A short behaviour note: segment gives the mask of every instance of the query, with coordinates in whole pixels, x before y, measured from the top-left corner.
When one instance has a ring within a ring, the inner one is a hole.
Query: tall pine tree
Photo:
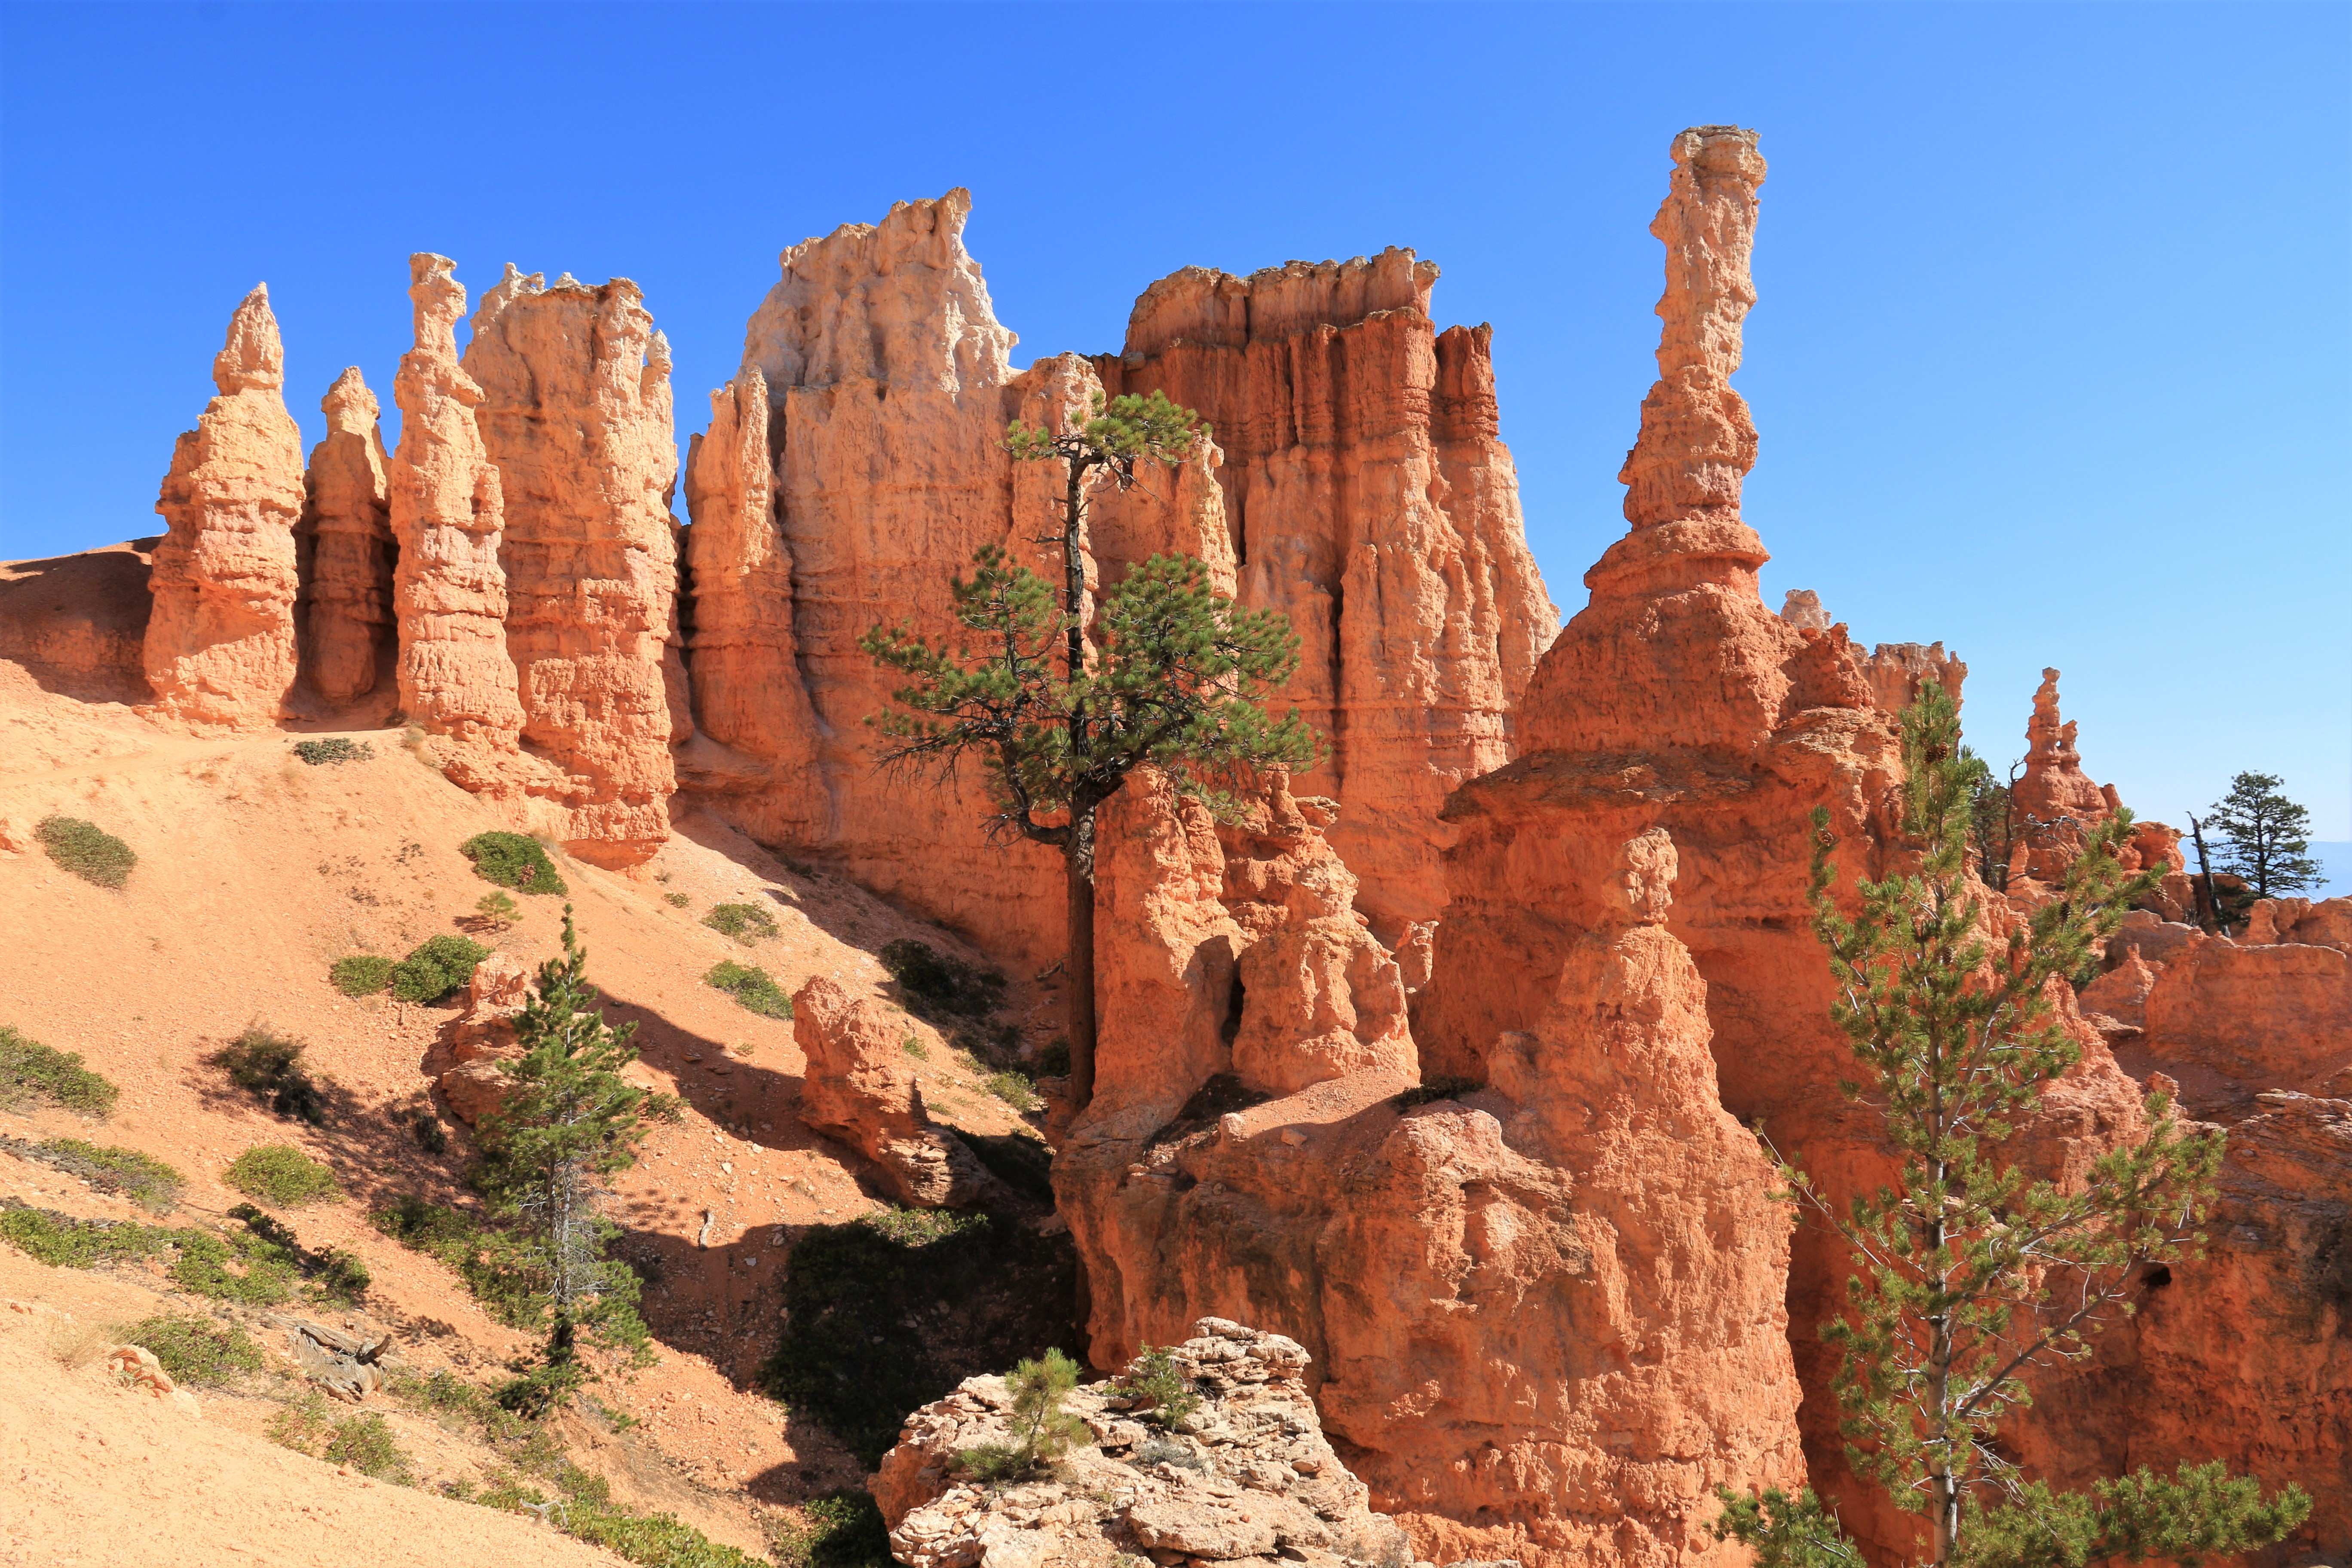
[[[2002,1424],[2025,1404],[2028,1371],[2088,1354],[2092,1336],[2131,1310],[2128,1289],[2147,1266],[2201,1247],[2195,1226],[2210,1199],[2223,1135],[2184,1129],[2162,1093],[2148,1096],[2147,1135],[2100,1158],[2076,1188],[2032,1178],[2012,1157],[2011,1134],[2080,1053],[2053,1017],[2049,989],[2078,974],[2155,874],[2126,875],[2116,857],[2132,825],[2126,811],[2092,828],[2053,899],[1998,936],[1968,862],[1979,771],[1961,750],[1956,704],[1933,683],[1902,716],[1905,831],[1919,857],[1916,869],[1858,883],[1859,912],[1850,919],[1836,907],[1828,812],[1815,810],[1811,905],[1837,994],[1831,1011],[1861,1068],[1847,1093],[1879,1114],[1895,1172],[1890,1183],[1836,1206],[1800,1165],[1783,1162],[1781,1174],[1804,1209],[1844,1242],[1854,1265],[1843,1313],[1822,1329],[1842,1357],[1833,1384],[1853,1469],[1928,1520],[1924,1563],[1979,1568],[2077,1568],[2091,1558],[2242,1551],[2283,1538],[2309,1510],[2295,1488],[2265,1500],[2255,1481],[2188,1465],[2170,1479],[2145,1469],[2080,1494],[2025,1482],[1995,1440]],[[1717,1534],[1754,1546],[1766,1568],[1858,1568],[1862,1556],[1810,1492],[1739,1497],[1727,1491]]]
[[[2242,879],[2253,899],[2271,898],[2309,888],[2322,879],[2322,868],[2309,854],[2309,812],[2284,795],[2279,776],[2243,771],[2233,778],[2230,793],[2211,808],[2204,825],[2217,829],[2226,843],[2221,868]]]

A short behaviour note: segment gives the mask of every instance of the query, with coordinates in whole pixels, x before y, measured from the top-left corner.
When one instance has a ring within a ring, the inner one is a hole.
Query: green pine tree
[[[1087,494],[1097,481],[1131,487],[1138,458],[1178,459],[1206,436],[1194,415],[1157,394],[1097,400],[1083,428],[1057,436],[1013,422],[1005,444],[1018,460],[1062,462],[1061,592],[992,546],[980,550],[971,577],[955,576],[950,588],[960,635],[931,642],[907,626],[872,628],[861,644],[877,663],[906,678],[893,693],[894,708],[871,719],[889,742],[881,762],[950,782],[968,753],[985,768],[995,806],[990,828],[1057,847],[1065,862],[1071,1098],[1082,1107],[1091,1096],[1096,1036],[1094,938],[1097,825],[1099,809],[1137,769],[1153,766],[1223,817],[1239,809],[1237,793],[1267,770],[1306,768],[1318,758],[1318,742],[1295,711],[1276,721],[1262,702],[1297,669],[1298,640],[1279,613],[1244,610],[1212,586],[1204,563],[1191,556],[1157,556],[1133,568],[1102,596],[1091,625],[1086,619]]]
[[[1836,906],[1828,812],[1815,810],[1811,906],[1838,994],[1831,1010],[1862,1068],[1847,1093],[1879,1114],[1897,1171],[1892,1182],[1839,1209],[1803,1169],[1784,1160],[1780,1173],[1801,1206],[1843,1239],[1855,1263],[1843,1314],[1822,1328],[1842,1356],[1833,1384],[1853,1469],[1928,1520],[1927,1563],[1979,1568],[2081,1563],[2088,1556],[2242,1551],[2283,1538],[2309,1509],[2294,1487],[2265,1501],[2256,1482],[2189,1468],[2172,1479],[2144,1469],[2084,1496],[2025,1484],[1994,1441],[2002,1424],[2027,1401],[2023,1375],[2035,1367],[2087,1355],[2092,1336],[2132,1310],[2127,1290],[2149,1264],[2195,1254],[2222,1151],[2222,1133],[2184,1130],[2165,1095],[2149,1095],[2145,1138],[2103,1156],[2076,1190],[2032,1177],[2011,1159],[2010,1137],[2080,1053],[2053,1020],[2048,992],[2087,968],[2095,941],[2112,931],[2156,874],[2126,875],[2116,858],[2132,826],[2126,811],[2092,828],[2053,900],[1995,937],[1967,866],[1976,775],[1960,747],[1957,705],[1933,683],[1902,716],[1905,832],[1920,855],[1916,869],[1859,884],[1859,912],[1850,920]],[[1717,1535],[1748,1543],[1769,1568],[1840,1568],[1861,1558],[1811,1494],[1727,1494]]]
[[[2229,795],[2210,808],[2205,825],[2217,828],[2227,845],[2221,857],[2221,869],[2242,879],[2253,899],[2270,898],[2308,888],[2322,879],[2322,868],[2309,854],[2309,812],[2283,795],[2279,776],[2243,771],[2234,776]]]
[[[634,1022],[613,1027],[603,1020],[598,992],[584,980],[586,955],[577,940],[570,904],[563,910],[562,954],[543,963],[515,1028],[524,1054],[501,1068],[513,1080],[500,1107],[485,1118],[479,1133],[483,1158],[472,1179],[492,1207],[527,1242],[544,1283],[551,1320],[541,1368],[512,1390],[509,1402],[541,1411],[560,1404],[586,1375],[577,1358],[582,1335],[608,1345],[642,1351],[648,1335],[637,1312],[638,1281],[626,1266],[606,1256],[607,1244],[619,1229],[604,1212],[607,1176],[634,1163],[650,1121],[675,1115],[675,1101],[635,1086],[620,1075],[635,1058]]]

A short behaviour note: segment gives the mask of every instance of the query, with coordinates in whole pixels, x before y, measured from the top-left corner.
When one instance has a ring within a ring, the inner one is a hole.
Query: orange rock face
[[[422,252],[411,258],[415,346],[402,358],[394,387],[404,426],[389,472],[389,513],[399,553],[394,583],[400,705],[407,718],[429,731],[495,753],[514,753],[523,721],[514,664],[506,650],[507,583],[499,557],[504,507],[499,471],[488,458],[475,416],[483,391],[459,364],[454,333],[467,300],[448,258]]]
[[[1439,912],[1440,803],[1454,784],[1508,760],[1511,710],[1558,621],[1527,548],[1512,459],[1498,438],[1487,328],[1437,330],[1427,310],[1437,268],[1394,247],[1370,261],[1295,263],[1242,277],[1191,267],[1152,285],[1135,303],[1123,355],[1097,361],[1110,393],[1160,390],[1212,424],[1224,459],[1219,474],[1243,603],[1283,611],[1302,638],[1301,668],[1286,696],[1330,743],[1328,762],[1299,782],[1328,789],[1343,807],[1331,841],[1361,879],[1360,903],[1386,941]]]
[[[538,786],[567,809],[566,847],[596,863],[623,866],[648,858],[668,837],[667,799],[675,788],[666,662],[678,574],[667,499],[677,470],[667,343],[655,329],[635,283],[622,278],[592,289],[566,276],[551,288],[509,265],[505,278],[484,295],[462,366],[483,392],[474,417],[500,480],[504,523],[498,552],[508,590],[505,644],[518,671],[524,745],[562,770],[562,784]]]
[[[306,502],[299,542],[302,555],[302,667],[317,692],[331,703],[346,703],[366,695],[376,687],[380,665],[397,644],[393,608],[393,552],[387,494],[388,462],[378,426],[379,405],[355,366],[345,369],[321,402],[329,434],[311,452],[306,477]]]
[[[883,1169],[903,1201],[920,1207],[958,1206],[972,1203],[989,1184],[986,1172],[968,1147],[951,1132],[932,1124],[924,1109],[919,1083],[902,1046],[907,1034],[876,1001],[852,998],[834,981],[820,975],[808,982],[793,998],[794,1038],[807,1060],[798,1115],[813,1130],[852,1144]]]
[[[280,718],[294,683],[297,663],[294,611],[298,577],[294,529],[304,509],[299,434],[283,402],[283,347],[264,285],[252,291],[236,310],[213,373],[217,391],[194,429],[179,437],[156,509],[167,521],[168,533],[155,548],[150,585],[154,603],[143,640],[144,672],[160,710],[206,725],[268,724]]]
[[[1147,1117],[1137,1100],[1080,1118],[1057,1166],[1056,1184],[1092,1280],[1094,1359],[1111,1365],[1203,1313],[1244,1313],[1306,1343],[1324,1368],[1316,1401],[1381,1507],[1404,1522],[1426,1558],[1507,1555],[1538,1564],[1584,1563],[1603,1552],[1644,1564],[1728,1560],[1706,1533],[1716,1484],[1794,1482],[1803,1473],[1784,1310],[1788,1215],[1766,1198],[1770,1171],[1756,1143],[1722,1110],[1707,1046],[1705,984],[1663,923],[1675,865],[1671,841],[1655,832],[1622,847],[1612,883],[1595,900],[1608,913],[1554,971],[1554,1008],[1500,1046],[1494,1086],[1472,1096],[1402,1110],[1392,1097],[1412,1080],[1409,1057],[1327,1074],[1269,1100],[1235,1079],[1173,1081]],[[1157,851],[1177,890],[1168,908],[1207,907],[1200,837]],[[1255,867],[1299,861],[1297,850],[1242,861],[1224,900],[1245,927]],[[1255,910],[1318,906],[1311,858],[1281,897]],[[1245,985],[1239,1035],[1247,1038],[1260,991]],[[1269,940],[1243,951],[1244,977]],[[1106,1034],[1105,1084],[1117,1058]]]

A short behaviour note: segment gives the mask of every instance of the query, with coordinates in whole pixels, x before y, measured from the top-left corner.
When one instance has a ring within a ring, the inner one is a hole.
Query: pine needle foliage
[[[957,1459],[965,1472],[988,1484],[1013,1479],[1058,1457],[1088,1434],[1083,1419],[1063,1408],[1063,1402],[1077,1384],[1079,1369],[1076,1362],[1055,1347],[1040,1358],[1022,1360],[1004,1379],[1013,1401],[1009,1444],[982,1444],[959,1451]]]
[[[2271,898],[2305,889],[2324,879],[2321,864],[2309,855],[2309,811],[2283,794],[2280,776],[2243,771],[2234,776],[2229,795],[2210,807],[2204,826],[2218,830],[2225,847],[2220,858],[2221,870],[2242,879],[2253,899]]]
[[[1240,792],[1268,770],[1312,766],[1320,744],[1295,710],[1276,721],[1262,704],[1297,668],[1299,640],[1278,612],[1246,610],[1215,589],[1201,560],[1159,554],[1129,570],[1087,616],[1087,498],[1094,486],[1132,487],[1139,460],[1179,461],[1209,434],[1194,415],[1159,394],[1108,399],[1098,393],[1084,426],[1060,434],[1012,423],[1004,445],[1017,460],[1060,462],[1065,483],[1059,533],[1039,542],[1058,546],[1063,580],[1058,589],[993,545],[980,550],[971,576],[955,575],[950,590],[957,632],[932,641],[908,625],[872,627],[860,644],[878,666],[901,677],[889,709],[868,719],[885,738],[882,765],[950,784],[968,755],[982,766],[993,805],[990,831],[1055,847],[1064,858],[1069,921],[1071,1095],[1082,1105],[1091,1091],[1095,1032],[1092,918],[1097,812],[1139,768],[1157,768],[1177,789],[1230,817]]]
[[[1968,865],[1979,770],[1960,749],[1957,704],[1932,682],[1902,715],[1904,828],[1917,865],[1857,886],[1859,911],[1849,919],[1833,900],[1835,841],[1825,808],[1814,810],[1811,902],[1836,990],[1831,1011],[1861,1068],[1844,1092],[1880,1116],[1896,1174],[1841,1209],[1802,1167],[1784,1159],[1780,1173],[1801,1206],[1836,1233],[1854,1261],[1843,1312],[1821,1331],[1842,1358],[1832,1383],[1853,1469],[1928,1520],[1928,1556],[1936,1567],[1972,1561],[1969,1532],[2014,1538],[2005,1563],[2062,1563],[2063,1521],[2101,1506],[2035,1494],[1994,1441],[2001,1423],[2028,1402],[2022,1375],[2034,1367],[2088,1355],[2092,1335],[2132,1311],[2128,1289],[2150,1264],[2200,1254],[2223,1134],[2184,1129],[2163,1093],[2148,1096],[2145,1137],[2101,1157],[2075,1188],[2033,1178],[2010,1157],[2010,1139],[2080,1053],[2057,1023],[2050,994],[2089,966],[2094,942],[2112,931],[2156,874],[2127,875],[2116,858],[2132,826],[2125,811],[2091,829],[2051,900],[2024,919],[1996,920]],[[1812,1494],[1741,1499],[1727,1493],[1719,1529],[1778,1568],[1828,1568],[1855,1560]],[[2184,1487],[2144,1470],[2111,1485],[2142,1517],[2171,1510],[2170,1538],[2259,1524],[2229,1489]],[[2294,1513],[2299,1494],[2288,1488],[2269,1520]],[[2218,1501],[2236,1510],[2239,1527],[2211,1516]]]
[[[607,1245],[619,1228],[604,1212],[608,1175],[634,1164],[650,1121],[674,1114],[674,1102],[627,1082],[621,1071],[636,1059],[634,1023],[609,1026],[603,1017],[598,992],[585,981],[585,960],[568,904],[563,911],[562,953],[540,966],[531,999],[515,1022],[522,1056],[501,1066],[513,1083],[499,1109],[483,1119],[480,1140],[484,1159],[472,1178],[492,1208],[534,1247],[546,1271],[546,1297],[551,1321],[541,1368],[517,1395],[541,1411],[558,1406],[587,1374],[576,1356],[582,1332],[604,1344],[642,1352],[648,1335],[636,1309],[638,1279],[625,1265],[605,1256]]]

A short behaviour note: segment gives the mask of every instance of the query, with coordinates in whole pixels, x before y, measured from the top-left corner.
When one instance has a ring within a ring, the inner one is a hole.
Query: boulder
[[[961,1139],[932,1123],[925,1111],[919,1082],[903,1046],[908,1031],[882,1005],[869,998],[853,998],[835,982],[821,975],[809,981],[793,998],[794,1037],[806,1060],[798,1115],[813,1130],[847,1143],[878,1164],[903,1202],[920,1207],[962,1206],[976,1202],[990,1184],[987,1172]]]

